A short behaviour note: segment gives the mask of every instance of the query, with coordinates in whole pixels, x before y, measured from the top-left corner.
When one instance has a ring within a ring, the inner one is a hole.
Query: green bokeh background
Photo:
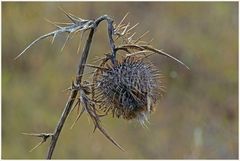
[[[227,159],[238,158],[238,2],[178,2],[150,2],[97,2],[72,3],[2,2],[2,159],[38,159],[45,158],[49,141],[30,154],[29,150],[41,140],[37,138],[21,135],[22,132],[53,132],[68,97],[68,93],[61,91],[69,87],[74,78],[80,55],[76,53],[79,40],[79,35],[69,41],[62,53],[60,50],[67,35],[59,36],[52,46],[50,40],[42,41],[28,50],[26,54],[16,61],[12,59],[18,54],[33,40],[39,36],[55,29],[52,25],[46,22],[44,18],[54,21],[65,22],[69,21],[58,8],[60,6],[69,12],[86,19],[92,19],[104,14],[110,15],[118,23],[127,12],[131,12],[127,19],[132,25],[140,21],[140,24],[136,30],[139,35],[148,29],[151,33],[146,36],[146,40],[154,39],[152,45],[169,53],[183,61],[191,67],[191,72],[186,71],[183,67],[162,56],[153,56],[150,60],[167,76],[167,93],[157,106],[157,110],[151,117],[148,129],[144,128],[135,121],[128,121],[107,117],[102,120],[105,128],[127,151],[123,152],[114,146],[99,132],[92,133],[93,125],[85,113],[72,130],[69,129],[76,116],[76,112],[72,113],[66,122],[56,147],[53,158],[59,159],[166,159],[203,158],[207,159],[218,158]],[[100,56],[109,51],[107,41],[106,24],[102,23],[94,36],[93,47],[88,62],[93,62],[96,56]]]

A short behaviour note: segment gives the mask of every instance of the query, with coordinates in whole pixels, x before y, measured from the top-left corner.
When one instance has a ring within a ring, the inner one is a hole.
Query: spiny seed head
[[[149,62],[144,61],[136,57],[130,56],[118,61],[114,64],[106,64],[105,69],[101,71],[101,72],[96,79],[96,88],[95,86],[96,94],[96,101],[100,103],[99,108],[107,114],[109,111],[112,112],[113,116],[121,117],[128,120],[132,119],[136,119],[144,124],[144,121],[148,121],[148,114],[154,110],[153,105],[157,100],[163,94],[164,88],[163,83],[158,70]]]

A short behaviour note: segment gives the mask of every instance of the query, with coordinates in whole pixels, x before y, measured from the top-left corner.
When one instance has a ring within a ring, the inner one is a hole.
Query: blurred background
[[[53,158],[58,159],[182,159],[193,158],[216,159],[238,159],[238,2],[232,2],[185,2],[170,2],[156,2],[152,3],[142,2],[82,2],[76,3],[2,2],[2,159],[40,159],[45,158],[50,140],[31,153],[28,151],[42,139],[20,134],[24,132],[30,133],[53,132],[68,98],[68,92],[62,92],[71,85],[71,81],[75,79],[75,74],[80,55],[76,53],[79,41],[79,34],[69,41],[62,52],[60,51],[67,35],[58,36],[55,42],[51,46],[51,39],[46,39],[35,45],[16,61],[14,59],[28,44],[36,38],[55,29],[55,27],[43,19],[47,18],[52,21],[65,22],[70,22],[58,8],[58,6],[84,19],[94,19],[104,14],[108,14],[118,23],[125,14],[129,12],[126,22],[130,21],[132,25],[140,23],[136,30],[139,35],[147,30],[151,31],[144,40],[154,39],[152,45],[167,52],[183,61],[191,68],[191,72],[167,58],[157,55],[150,58],[159,69],[167,78],[167,94],[157,105],[157,111],[151,116],[148,128],[144,128],[135,121],[126,121],[122,119],[116,119],[109,116],[102,119],[105,128],[113,138],[125,148],[127,152],[122,152],[112,144],[98,131],[92,134],[93,124],[85,113],[71,131],[70,128],[77,114],[75,110],[68,118],[58,141]],[[92,63],[97,56],[101,56],[109,50],[106,32],[106,24],[102,22],[95,35],[88,62]]]

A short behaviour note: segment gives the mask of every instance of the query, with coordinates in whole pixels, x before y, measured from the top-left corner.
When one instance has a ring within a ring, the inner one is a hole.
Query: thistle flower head
[[[98,76],[96,80],[96,101],[100,102],[99,107],[101,109],[107,114],[108,112],[112,112],[113,116],[121,117],[128,120],[132,119],[136,119],[140,121],[140,123],[144,123],[145,120],[147,122],[148,114],[154,110],[154,105],[159,97],[163,94],[163,83],[158,70],[153,66],[150,62],[144,61],[140,58],[132,56],[128,56],[118,61],[114,64],[110,63],[106,64],[105,67]]]

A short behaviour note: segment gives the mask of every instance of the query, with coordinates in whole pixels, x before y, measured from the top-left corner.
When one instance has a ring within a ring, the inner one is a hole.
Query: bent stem
[[[76,85],[79,86],[80,86],[85,66],[89,52],[91,45],[94,32],[100,22],[104,20],[107,20],[108,26],[108,30],[109,42],[111,49],[111,53],[114,58],[115,54],[115,45],[112,37],[113,35],[114,28],[113,27],[113,21],[109,16],[105,15],[96,19],[95,24],[90,30],[90,32],[87,41],[85,45],[84,50],[79,63],[78,68],[76,80]],[[73,88],[66,104],[63,112],[60,119],[52,136],[50,144],[47,155],[47,159],[51,159],[54,150],[59,136],[66,119],[70,112],[74,102],[76,98],[79,91],[79,90],[75,88],[76,89]],[[97,128],[114,144],[119,148],[122,150],[123,150],[120,145],[115,142],[97,122]]]

